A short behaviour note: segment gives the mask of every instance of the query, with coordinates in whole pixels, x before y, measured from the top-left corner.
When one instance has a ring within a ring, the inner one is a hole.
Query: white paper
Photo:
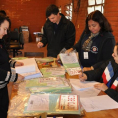
[[[79,98],[84,98],[96,96],[100,93],[101,90],[99,90],[95,88],[85,89],[84,91],[80,91],[73,88],[73,89],[72,93],[75,94],[79,95],[81,97]]]
[[[26,73],[23,73],[21,75],[23,75],[25,77],[25,79],[32,79],[32,78],[36,78],[36,77],[43,77],[42,74],[38,68],[37,63],[36,63],[35,58],[26,58],[26,59],[22,59],[22,60],[15,60],[19,62],[21,62],[24,63],[24,66],[22,66],[20,67],[20,71],[22,71],[23,70],[24,71],[25,70],[26,71]],[[34,72],[33,71],[29,71],[29,70],[36,70]],[[19,68],[19,67],[14,68],[17,70],[17,68]],[[34,68],[36,68],[34,69]],[[35,67],[34,67],[35,66]],[[24,69],[25,68],[25,69]]]
[[[48,111],[49,109],[49,95],[47,94],[41,94],[43,95],[39,94],[35,95],[37,94],[32,94],[31,93],[30,98],[28,102],[27,111]]]
[[[70,79],[69,78],[70,82],[75,89],[78,90],[82,91],[87,89],[94,88],[95,83],[96,84],[99,84],[99,82],[91,81],[86,81],[82,82],[78,79]]]
[[[35,72],[36,70],[34,63],[33,65],[29,65],[23,66],[15,67],[16,73],[22,74],[23,73],[31,72]]]
[[[118,108],[118,103],[111,98],[107,95],[101,95],[103,96],[98,96],[86,98],[80,98],[80,100],[82,104],[82,105],[86,111],[86,112],[90,112],[103,110],[112,109]]]
[[[78,63],[78,61],[76,53],[71,53],[68,55],[64,53],[60,53],[61,59],[64,64],[68,64],[69,62],[69,64],[74,63]]]

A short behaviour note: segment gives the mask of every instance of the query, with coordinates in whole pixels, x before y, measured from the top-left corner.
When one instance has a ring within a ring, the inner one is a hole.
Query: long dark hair
[[[91,12],[86,19],[86,23],[85,30],[86,33],[90,32],[89,28],[88,27],[88,21],[90,20],[94,20],[92,21],[98,22],[101,28],[100,32],[107,31],[108,32],[112,32],[113,31],[110,24],[103,14],[98,10]]]
[[[0,13],[0,26],[6,19],[9,23],[9,30],[11,27],[11,22],[8,16],[4,15],[5,14]]]

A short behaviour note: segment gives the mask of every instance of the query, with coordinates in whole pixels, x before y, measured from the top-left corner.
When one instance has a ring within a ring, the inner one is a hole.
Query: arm
[[[43,43],[43,47],[45,47],[48,42],[47,37],[46,30],[45,26],[46,27],[44,24],[43,30],[44,34],[43,32],[42,40],[39,42]]]
[[[118,92],[114,90],[109,88],[110,89],[108,89],[104,92],[107,94],[113,99],[117,102],[118,102]]]
[[[109,62],[110,61],[112,61],[114,59],[112,58],[106,61],[104,61],[104,63],[94,70],[84,72],[87,76],[87,81],[96,81],[100,82],[100,79],[105,69]]]

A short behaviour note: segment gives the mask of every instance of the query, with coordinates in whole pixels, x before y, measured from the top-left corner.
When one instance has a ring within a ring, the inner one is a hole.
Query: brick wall
[[[118,0],[105,0],[104,14],[106,18],[107,18],[111,25],[113,30],[113,33],[115,37],[116,42],[118,42],[118,32],[117,34],[118,30]],[[85,26],[85,21],[87,14],[87,3],[88,5],[87,1],[89,0],[81,0],[81,3],[80,8],[78,14],[77,12],[73,12],[73,17],[72,22],[74,23],[76,30],[76,42],[78,41]],[[64,5],[72,1],[70,0],[56,0],[56,4],[57,6],[61,6],[62,8],[62,13],[64,13],[65,15],[64,10]],[[75,1],[74,5],[75,9],[76,7],[77,0],[73,0]]]
[[[112,27],[113,31],[113,33],[115,37],[116,42],[118,42],[118,0],[105,0],[105,9],[104,14],[110,23]]]
[[[0,0],[0,9],[4,9],[10,17],[10,18],[12,22],[12,28],[10,29],[18,28],[23,25],[25,25],[29,27],[30,33],[30,39],[31,41],[35,41],[35,36],[34,38],[33,32],[38,31],[40,31],[41,27],[44,25],[46,17],[45,18],[45,13],[46,7],[50,4],[56,4],[57,6],[61,6],[62,10],[62,13],[65,14],[64,9],[64,5],[71,2],[71,0]],[[108,20],[110,22],[113,29],[113,33],[117,42],[118,42],[118,32],[117,34],[118,28],[118,0],[105,0],[105,5],[104,14]],[[73,17],[72,22],[74,23],[76,30],[76,43],[79,39],[81,34],[84,29],[85,25],[85,21],[87,14],[87,1],[89,0],[81,0],[81,4],[80,7],[79,12],[74,12],[73,10]],[[75,9],[77,4],[77,0],[74,0],[74,9]]]
[[[35,36],[34,38],[33,32],[40,32],[41,30],[41,28],[44,24],[46,19],[45,14],[46,8],[51,4],[55,4],[55,0],[0,0],[0,9],[4,9],[7,13],[7,14],[10,18],[12,23],[11,31],[12,30],[15,28],[19,28],[21,26],[25,25],[29,27],[30,35],[30,41],[35,41]]]
[[[77,6],[77,0],[75,0],[74,5],[73,12],[72,21],[75,26],[76,30],[76,43],[78,41],[84,29],[85,25],[85,21],[87,14],[87,9],[86,11],[87,5],[87,0],[81,0],[81,3],[79,11],[77,13],[77,8],[76,10]],[[57,6],[61,6],[62,10],[62,13],[65,14],[64,9],[65,4],[71,3],[71,0],[56,0],[56,4]]]

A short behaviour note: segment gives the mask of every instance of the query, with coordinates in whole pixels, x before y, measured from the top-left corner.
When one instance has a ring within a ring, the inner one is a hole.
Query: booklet
[[[52,94],[31,94],[28,102],[25,107],[24,112],[24,113],[28,113],[47,112],[47,114],[74,114],[81,115],[81,106],[80,102],[79,97],[78,95],[68,95]]]
[[[68,55],[64,53],[60,53],[59,55],[62,62],[65,68],[70,76],[74,75],[78,75],[80,73],[81,69],[77,56],[75,52],[70,52],[72,53],[68,53],[70,54]]]

